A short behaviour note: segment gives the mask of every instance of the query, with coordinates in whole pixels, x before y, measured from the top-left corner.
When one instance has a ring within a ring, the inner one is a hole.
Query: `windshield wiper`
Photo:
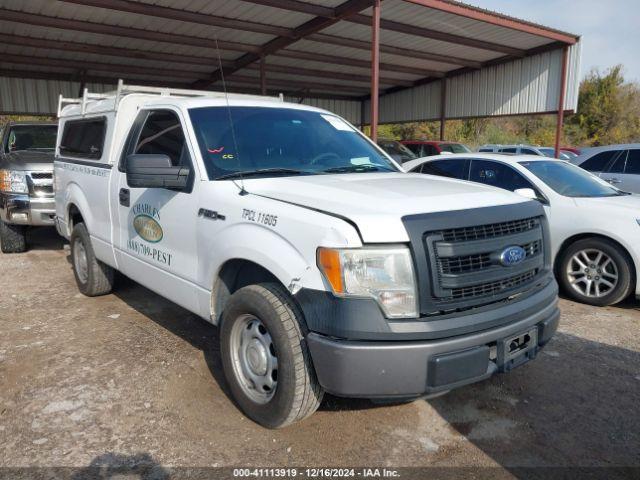
[[[315,173],[313,172],[293,169],[283,168],[265,168],[253,170],[240,171],[220,176],[214,180],[222,180],[238,178],[243,178],[259,176],[266,175],[310,175]]]
[[[395,170],[378,165],[372,164],[364,164],[360,165],[349,165],[347,166],[333,167],[322,171],[328,173],[349,173],[356,172],[379,171],[384,171],[395,172]]]

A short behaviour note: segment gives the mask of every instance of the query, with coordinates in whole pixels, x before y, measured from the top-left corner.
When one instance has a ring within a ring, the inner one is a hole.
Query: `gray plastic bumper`
[[[335,395],[348,397],[387,398],[417,397],[445,391],[484,379],[499,371],[508,371],[533,358],[550,339],[557,330],[560,314],[555,297],[545,308],[528,317],[506,325],[470,334],[437,340],[421,341],[382,342],[338,340],[310,332],[307,339],[319,381],[325,390]],[[532,333],[532,348],[515,360],[506,360],[500,351],[503,341],[526,332]]]

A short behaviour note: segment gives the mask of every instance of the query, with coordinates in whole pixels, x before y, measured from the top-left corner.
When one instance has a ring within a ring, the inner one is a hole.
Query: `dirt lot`
[[[42,230],[33,232],[33,249],[24,255],[0,255],[0,466],[76,466],[147,463],[166,467],[189,466],[490,466],[499,467],[503,474],[517,476],[517,466],[640,466],[640,304],[632,301],[619,307],[598,309],[562,300],[563,314],[559,333],[536,360],[513,372],[432,400],[382,407],[363,401],[327,398],[319,412],[305,422],[279,431],[264,430],[245,418],[227,396],[217,349],[216,329],[177,306],[124,278],[113,294],[93,300],[78,294],[68,259],[68,250],[54,234]]]

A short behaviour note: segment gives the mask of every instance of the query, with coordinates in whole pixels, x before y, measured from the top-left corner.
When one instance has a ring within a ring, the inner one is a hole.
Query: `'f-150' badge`
[[[512,266],[521,263],[525,259],[526,255],[525,249],[519,246],[511,246],[502,251],[500,257],[500,261],[502,265],[507,266]]]
[[[155,219],[148,215],[144,214],[140,214],[135,217],[133,221],[133,225],[135,230],[141,238],[151,243],[156,243],[161,241],[163,237],[163,231],[161,226]]]

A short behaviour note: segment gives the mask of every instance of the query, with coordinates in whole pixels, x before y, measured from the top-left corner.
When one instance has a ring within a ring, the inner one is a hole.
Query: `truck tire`
[[[582,303],[597,306],[606,306],[616,304],[629,296],[634,286],[634,265],[627,252],[614,242],[603,238],[593,237],[576,241],[570,245],[562,252],[558,266],[558,272],[559,282],[566,293],[574,299]]]
[[[90,297],[103,295],[108,293],[112,290],[114,278],[114,269],[100,261],[95,256],[88,232],[84,223],[79,223],[74,226],[70,239],[71,256],[74,275],[79,291],[83,294]]]
[[[269,428],[280,428],[310,416],[320,405],[324,392],[318,383],[304,335],[304,326],[301,312],[287,291],[276,283],[262,283],[241,288],[230,297],[222,316],[222,323],[220,331],[220,343],[223,369],[233,397],[243,412],[259,424]]]
[[[26,237],[26,227],[22,225],[18,225],[8,224],[0,220],[0,241],[1,251],[4,253],[18,253],[25,252],[27,248]]]

